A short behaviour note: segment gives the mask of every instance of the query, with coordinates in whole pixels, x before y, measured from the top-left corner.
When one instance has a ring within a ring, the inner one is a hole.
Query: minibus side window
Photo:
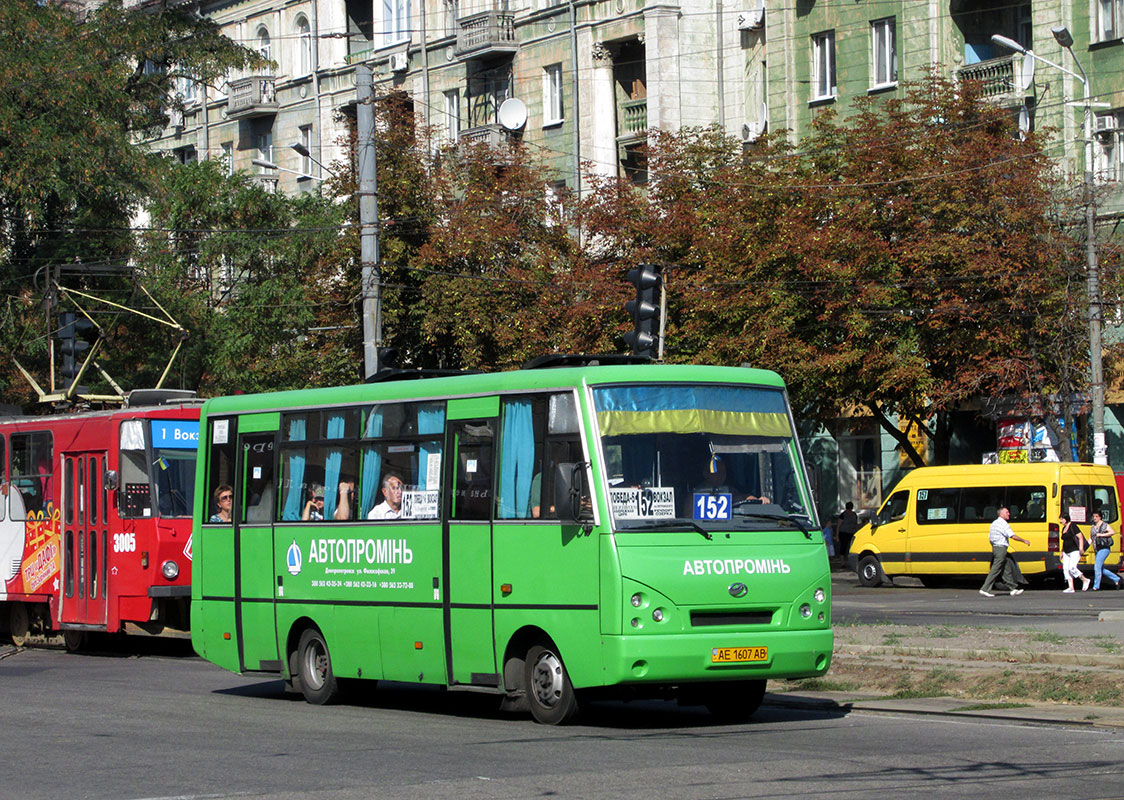
[[[1078,523],[1091,523],[1091,515],[1094,510],[1091,506],[1088,487],[1080,485],[1063,485],[1062,492],[1061,512],[1070,514],[1072,521]]]
[[[1099,486],[1092,487],[1093,503],[1093,509],[1101,511],[1103,519],[1110,524],[1116,522],[1118,517],[1115,491],[1113,487]]]
[[[917,496],[916,519],[919,524],[947,524],[956,522],[960,493],[960,488],[932,488],[919,490]]]
[[[901,491],[893,494],[886,503],[878,515],[876,522],[879,524],[883,524],[904,519],[906,513],[908,501],[908,491]]]
[[[1010,522],[1044,522],[1046,517],[1046,488],[1042,486],[1014,486],[1007,489],[1006,501],[1011,513]]]
[[[969,523],[981,522],[989,524],[998,517],[998,508],[1005,503],[1003,487],[967,487],[962,490],[961,513],[962,522]]]

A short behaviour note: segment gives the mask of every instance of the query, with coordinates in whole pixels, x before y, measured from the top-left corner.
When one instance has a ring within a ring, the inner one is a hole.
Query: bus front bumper
[[[800,678],[822,676],[829,668],[833,647],[833,633],[830,628],[804,631],[716,632],[660,635],[602,636],[604,685],[647,683],[675,683],[716,680],[739,680],[763,678]],[[714,663],[714,650],[720,648],[757,648],[768,647],[768,656],[764,661],[737,663]]]

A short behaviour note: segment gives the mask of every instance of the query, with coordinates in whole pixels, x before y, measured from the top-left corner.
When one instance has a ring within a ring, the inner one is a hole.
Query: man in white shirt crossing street
[[[999,507],[997,518],[991,524],[989,531],[989,541],[992,546],[992,564],[988,575],[979,593],[987,597],[994,597],[993,587],[1002,573],[1003,583],[1011,587],[1010,594],[1014,596],[1021,594],[1024,590],[1018,586],[1027,582],[1021,573],[1015,560],[1008,552],[1011,539],[1030,546],[1030,542],[1014,533],[1009,524],[1010,512],[1008,506]]]

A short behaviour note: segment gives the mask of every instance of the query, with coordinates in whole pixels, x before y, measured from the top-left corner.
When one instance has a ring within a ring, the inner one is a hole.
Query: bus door
[[[494,503],[494,445],[498,424],[498,397],[451,400],[447,406],[446,447],[443,514],[443,594],[446,664],[449,684],[499,687],[500,681],[496,666],[493,626],[492,563],[492,519]]]
[[[63,517],[63,581],[61,621],[65,623],[99,625],[106,624],[108,577],[106,562],[108,531],[108,516],[105,506],[106,497],[102,483],[106,467],[106,456],[104,452],[63,453],[64,484]]]
[[[278,414],[240,416],[238,428],[232,515],[234,521],[236,622],[241,666],[244,671],[280,671],[280,666],[275,613],[275,593],[278,580],[274,558],[273,513],[275,505],[274,454]],[[273,428],[264,432],[263,427]]]

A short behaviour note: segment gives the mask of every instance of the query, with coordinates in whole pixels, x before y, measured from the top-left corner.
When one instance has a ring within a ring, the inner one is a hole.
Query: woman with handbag
[[[1074,578],[1080,578],[1083,582],[1082,591],[1088,591],[1091,581],[1083,575],[1078,566],[1079,561],[1087,546],[1085,538],[1076,523],[1072,522],[1069,513],[1061,513],[1060,518],[1061,527],[1062,573],[1067,583],[1067,588],[1062,591],[1066,593],[1074,593]]]
[[[1106,576],[1112,580],[1116,588],[1120,587],[1121,581],[1120,577],[1104,566],[1114,542],[1114,531],[1103,519],[1101,512],[1095,510],[1092,515],[1093,522],[1090,533],[1095,551],[1095,557],[1093,581],[1093,591],[1100,590],[1102,575]]]

